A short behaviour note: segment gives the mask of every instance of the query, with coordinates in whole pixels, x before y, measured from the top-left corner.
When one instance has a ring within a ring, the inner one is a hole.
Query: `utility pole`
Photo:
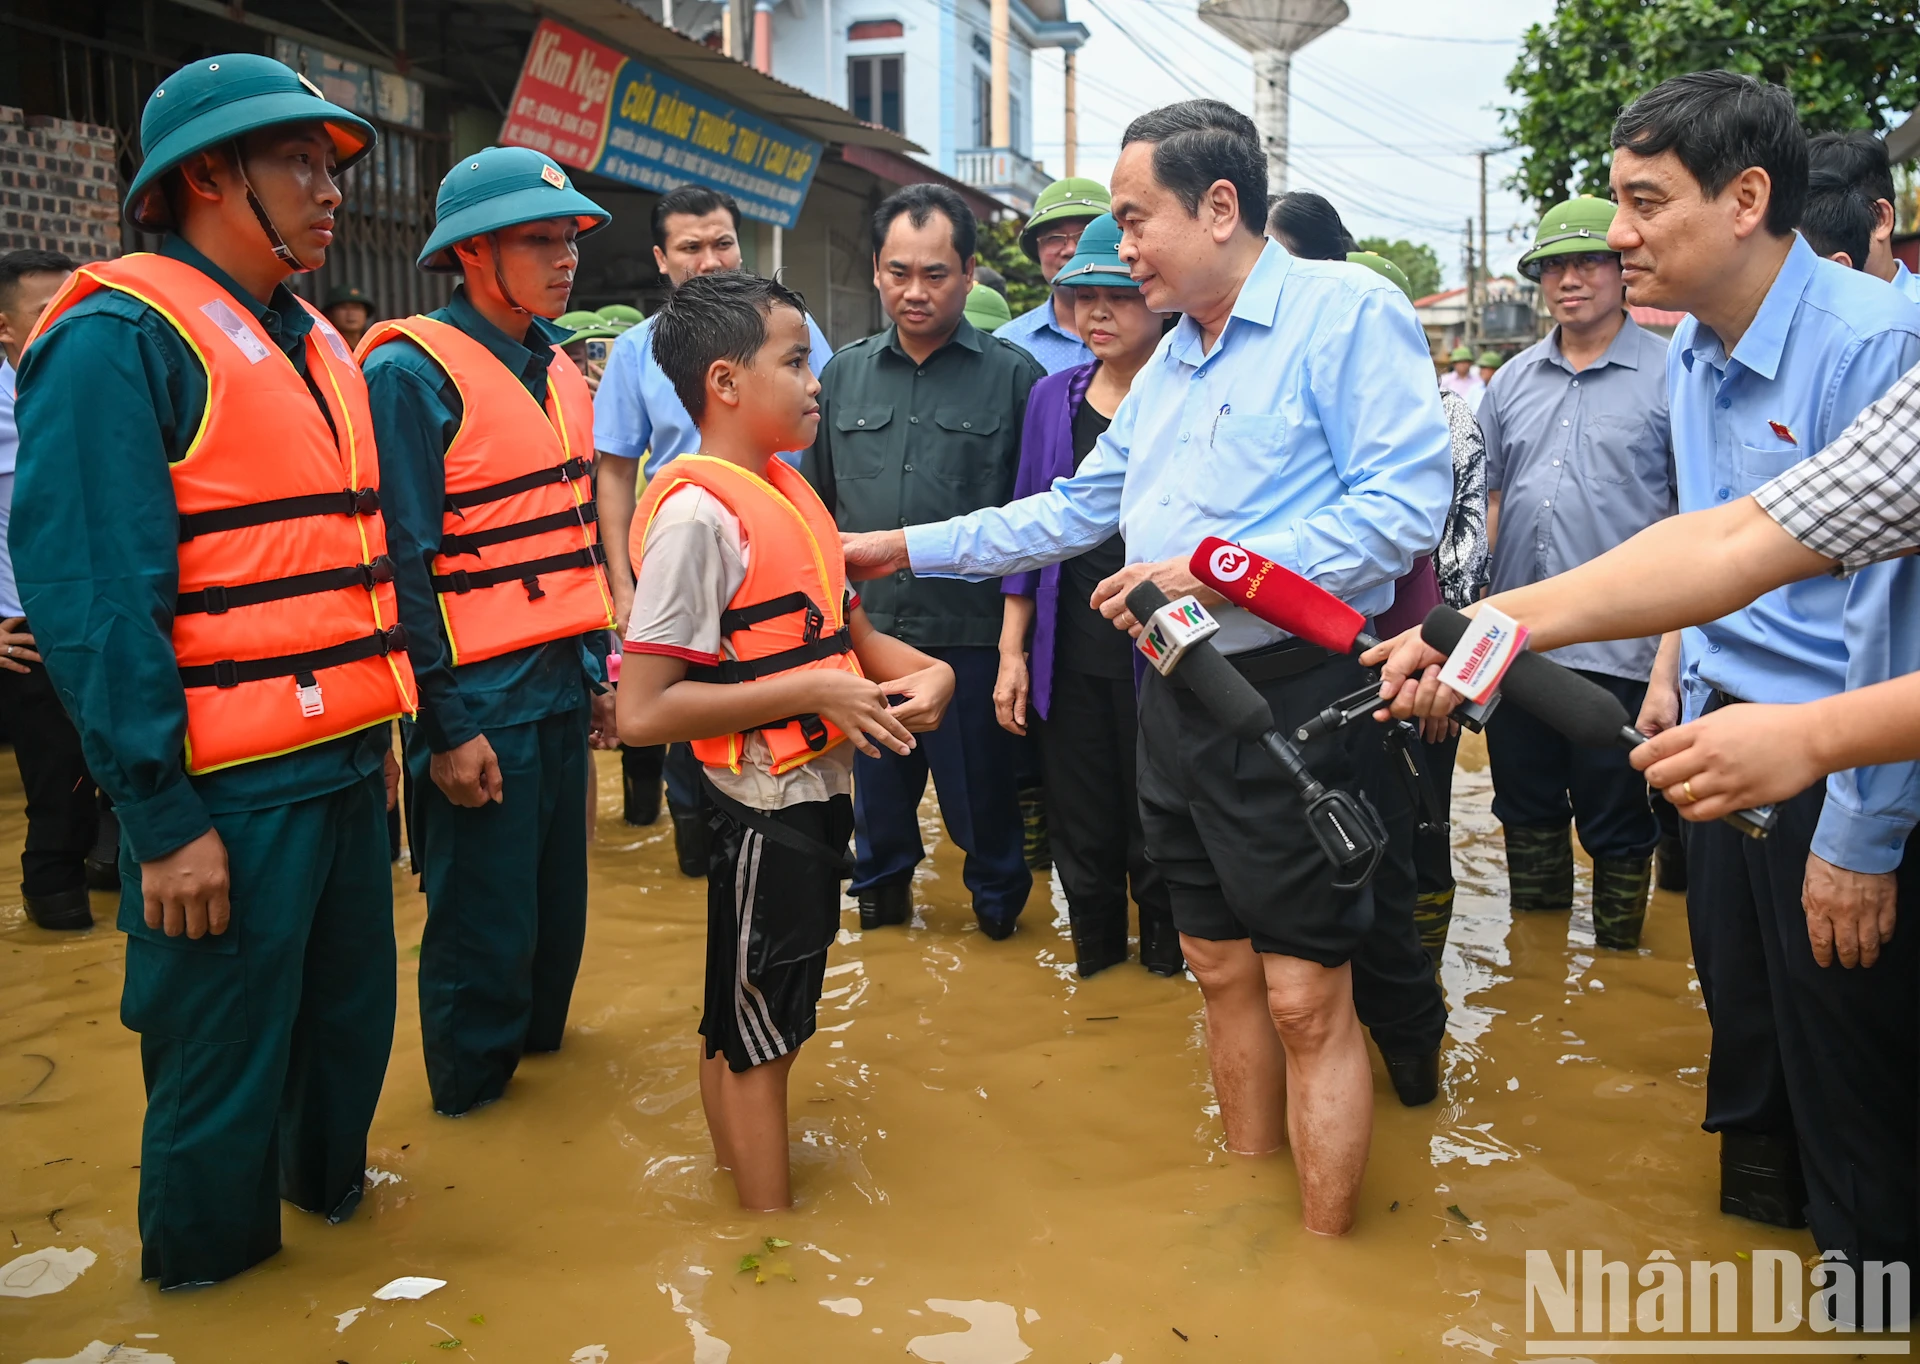
[[[1466,220],[1465,252],[1466,260],[1466,315],[1462,342],[1470,348],[1474,345],[1477,333],[1477,275],[1474,219],[1470,216]]]
[[[1488,301],[1486,284],[1489,274],[1490,260],[1488,252],[1488,217],[1487,162],[1490,151],[1483,150],[1478,153],[1479,177],[1479,261],[1483,284],[1481,302],[1483,310]],[[1476,331],[1484,331],[1483,326]]]

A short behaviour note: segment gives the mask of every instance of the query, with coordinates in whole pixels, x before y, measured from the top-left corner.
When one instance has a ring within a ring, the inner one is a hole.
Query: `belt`
[[[1290,639],[1252,650],[1226,656],[1228,661],[1248,682],[1259,683],[1281,680],[1301,675],[1331,659],[1340,656],[1329,650],[1300,639]],[[1177,668],[1167,681],[1177,689],[1188,689]]]
[[[1745,704],[1744,700],[1715,688],[1710,691],[1708,699],[1703,708],[1702,714],[1710,713],[1731,705]]]

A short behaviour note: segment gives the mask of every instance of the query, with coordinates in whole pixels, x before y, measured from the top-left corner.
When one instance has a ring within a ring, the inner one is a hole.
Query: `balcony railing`
[[[1022,154],[1010,148],[974,148],[956,152],[956,178],[1017,206],[1023,212],[1030,212],[1037,195],[1053,180],[1043,167]]]

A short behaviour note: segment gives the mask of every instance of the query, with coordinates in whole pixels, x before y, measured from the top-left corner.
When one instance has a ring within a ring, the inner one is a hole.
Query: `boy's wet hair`
[[[715,361],[725,359],[748,365],[767,340],[767,319],[775,307],[789,307],[806,317],[803,297],[778,282],[743,271],[722,271],[690,279],[674,290],[653,320],[651,342],[655,359],[696,424],[704,416],[706,374]]]

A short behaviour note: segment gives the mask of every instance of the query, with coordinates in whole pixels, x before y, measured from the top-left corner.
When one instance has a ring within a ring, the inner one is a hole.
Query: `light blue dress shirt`
[[[1192,319],[1184,318],[1162,340],[1092,453],[1072,477],[1056,480],[1050,491],[944,522],[907,528],[909,558],[916,574],[984,580],[1060,562],[1123,533],[1130,563],[1185,557],[1209,534],[1235,540],[1301,574],[1370,616],[1392,604],[1393,582],[1438,544],[1454,490],[1450,441],[1425,340],[1406,297],[1384,278],[1361,266],[1296,259],[1270,241],[1243,284],[1228,321],[1209,354]],[[1230,654],[1277,641],[1285,634],[1237,608],[1222,607],[1217,645]]]
[[[1040,362],[1050,375],[1091,362],[1096,357],[1076,334],[1062,329],[1058,324],[1050,296],[1048,301],[996,329],[993,334],[1020,346]]]
[[[19,617],[23,613],[7,543],[14,478],[19,440],[14,415],[16,373],[10,364],[0,355],[0,618]]]
[[[1894,277],[1890,282],[1896,288],[1902,291],[1910,301],[1920,305],[1920,276],[1909,270],[1904,261],[1895,260],[1896,268]]]
[[[647,318],[615,338],[594,401],[594,437],[596,450],[617,457],[643,461],[642,484],[670,460],[699,449],[699,430],[654,357],[650,337],[655,318]],[[817,379],[832,356],[832,348],[810,315],[806,320],[812,343],[810,366]]]
[[[1821,258],[1798,236],[1753,321],[1730,355],[1714,332],[1688,316],[1671,339],[1667,367],[1679,510],[1686,514],[1742,497],[1835,440],[1854,418],[1920,360],[1920,310],[1880,281]],[[1872,566],[1846,581],[1823,577],[1770,592],[1750,606],[1684,635],[1682,683],[1687,718],[1697,716],[1713,689],[1752,702],[1801,703],[1920,669],[1920,564],[1910,559]],[[1867,874],[1893,871],[1920,813],[1920,766],[1906,762],[1833,774],[1812,849],[1836,866]]]

